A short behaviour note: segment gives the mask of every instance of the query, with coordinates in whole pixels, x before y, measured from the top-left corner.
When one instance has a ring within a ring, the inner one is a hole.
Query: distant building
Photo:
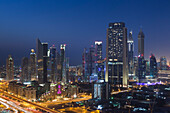
[[[146,77],[148,75],[149,77],[150,73],[150,61],[149,60],[145,60],[145,64],[146,68],[145,71],[146,69]]]
[[[156,78],[158,73],[157,66],[157,64],[155,56],[152,54],[151,53],[150,60],[150,75],[152,78]]]
[[[143,55],[139,55],[138,58],[138,75],[137,73],[138,80],[139,84],[140,83],[144,81],[145,81],[146,71],[146,63]]]
[[[146,78],[146,63],[144,57],[144,37],[145,37],[143,32],[142,29],[141,29],[138,35],[138,73],[137,74],[138,78],[138,82],[144,82]]]
[[[95,53],[96,61],[95,59],[96,69],[96,73],[98,77],[99,80],[104,80],[104,61],[102,57],[102,41],[95,41]]]
[[[60,55],[58,51],[56,51],[56,70],[57,82],[61,81],[62,77],[61,70],[61,64],[60,60],[60,58],[61,60]]]
[[[30,57],[29,62],[30,72],[31,80],[33,81],[34,80],[38,81],[38,79],[36,71],[36,54],[34,50],[35,49],[31,49]]]
[[[43,84],[48,82],[47,77],[47,70],[48,64],[47,64],[49,59],[47,58],[49,58],[48,53],[48,43],[42,43],[43,51],[43,77],[42,82]]]
[[[106,55],[106,67],[105,82],[109,82],[111,85],[121,87],[124,86],[122,85],[127,86],[128,84],[128,75],[127,71],[128,67],[127,56],[127,28],[125,27],[125,23],[121,22],[114,22],[116,23],[111,23],[109,24],[109,28],[107,30],[107,38]]]
[[[60,58],[61,70],[60,74],[61,74],[60,76],[62,82],[63,80],[63,76],[66,76],[62,74],[66,74],[65,73],[64,70],[65,72],[64,68],[65,56],[65,54],[66,44],[61,44],[60,47]]]
[[[61,44],[60,47],[60,67],[61,65],[60,74],[62,75],[59,75],[60,80],[64,83],[66,84],[68,82],[68,78],[69,66],[69,58],[66,58],[66,51],[65,53],[66,49],[66,44]]]
[[[47,66],[48,58],[48,43],[41,43],[39,39],[37,39],[37,45],[36,43],[37,49],[36,47],[37,51],[37,60],[38,68],[37,66],[38,76],[38,80],[39,84],[43,84],[47,82],[47,68],[48,64]]]
[[[88,81],[87,69],[88,63],[87,65],[88,59],[88,51],[85,47],[82,55],[82,64],[83,72],[82,70],[83,76],[83,81],[86,82]]]
[[[22,60],[22,64],[21,65],[22,71],[21,82],[26,82],[31,81],[31,76],[29,74],[29,67],[28,69],[29,65],[29,59],[26,57],[25,56]]]
[[[9,81],[14,79],[14,61],[11,55],[9,55],[7,60],[6,61],[6,80],[8,80]]]
[[[128,65],[129,71],[128,69],[129,75],[130,76],[134,76],[134,58],[133,60],[134,56],[133,58],[134,48],[134,43],[132,35],[132,31],[130,31],[128,41],[127,39],[128,49]]]
[[[43,48],[41,43],[39,39],[37,39],[36,44],[36,50],[37,54],[36,52],[37,56],[37,67],[38,81],[39,83],[43,83]]]
[[[56,47],[54,47],[54,44],[51,48],[50,46],[50,71],[51,69],[50,76],[50,82],[56,82],[57,78],[56,73],[56,67],[57,69],[56,64]]]
[[[165,56],[164,56],[160,58],[160,70],[167,70],[167,60]]]
[[[141,29],[138,35],[138,55],[143,55],[144,57],[144,37],[145,37],[143,32],[142,29]]]

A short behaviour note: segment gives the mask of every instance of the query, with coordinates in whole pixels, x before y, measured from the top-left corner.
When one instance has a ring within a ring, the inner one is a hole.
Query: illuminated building
[[[150,75],[150,61],[146,60],[145,61],[146,71],[146,75]]]
[[[61,64],[60,59],[60,55],[58,51],[56,51],[56,67],[57,65],[56,69],[57,67],[56,74],[57,78],[57,82],[61,81],[61,74],[62,76],[61,71],[61,66],[60,62]]]
[[[86,82],[90,82],[90,76],[97,76],[96,71],[96,64],[95,60],[96,62],[95,52],[95,48],[93,46],[92,44],[91,46],[88,51],[85,47],[82,58],[83,64],[82,62],[83,68],[83,73],[84,81]]]
[[[95,82],[93,83],[92,92],[92,98],[95,99],[106,99],[106,83],[102,82]]]
[[[153,78],[157,77],[157,72],[158,72],[157,68],[157,64],[155,56],[152,54],[151,53],[150,60],[150,76]]]
[[[6,61],[6,80],[9,80],[7,81],[12,80],[14,79],[14,61],[11,55],[9,55],[7,60]]]
[[[41,43],[39,39],[37,39],[36,47],[37,51],[37,60],[38,68],[37,66],[38,70],[37,68],[38,74],[38,80],[39,84],[43,84],[47,82],[47,68],[48,56],[47,51],[48,53],[48,43]]]
[[[62,77],[63,75],[63,80],[62,80],[65,84],[69,82],[69,59],[70,58],[66,57],[64,62],[63,65],[63,73]]]
[[[117,22],[115,23],[111,23],[109,24],[109,28],[107,30],[107,38],[106,55],[106,67],[105,82],[109,82],[111,85],[116,86],[118,85],[118,87],[125,85],[126,87],[128,84],[128,75],[127,71],[128,67],[127,62],[127,28],[125,27],[125,23],[121,22]]]
[[[87,74],[87,65],[88,67],[87,62],[88,52],[86,48],[85,47],[82,55],[82,64],[83,72],[82,70],[83,74],[83,78],[84,82],[87,82],[88,81],[87,77],[88,79]]]
[[[141,29],[138,35],[138,72],[137,77],[138,75],[138,82],[144,82],[146,77],[146,63],[144,57],[144,37],[145,37],[143,32],[142,29]]]
[[[25,98],[29,100],[34,101],[36,100],[36,89],[34,87],[30,86],[29,86],[27,87],[26,87],[24,91],[25,91]]]
[[[144,57],[144,37],[145,37],[143,32],[142,29],[141,29],[138,35],[138,55],[143,55]]]
[[[54,44],[51,48],[50,46],[50,66],[51,70],[50,75],[50,82],[56,82],[57,79],[56,74],[56,47],[54,47]]]
[[[43,76],[42,83],[47,83],[47,67],[48,57],[48,53],[47,55],[48,51],[48,43],[42,43],[43,51]]]
[[[80,65],[76,66],[69,66],[69,82],[73,82],[74,83],[75,82],[79,82],[83,80],[82,71],[82,66]]]
[[[129,76],[133,76],[134,74],[134,61],[133,57],[134,49],[134,43],[132,35],[132,31],[130,31],[128,41],[127,39],[128,47],[128,64],[129,72]]]
[[[34,80],[38,81],[37,80],[38,78],[36,74],[36,54],[34,50],[35,49],[31,49],[30,58],[29,62],[30,68],[30,74],[32,82]]]
[[[135,75],[135,79],[136,77],[136,76],[138,73],[138,56],[134,56],[134,72],[133,72]]]
[[[158,76],[157,79],[159,83],[160,81],[164,83],[170,84],[170,70],[159,70],[158,72]]]
[[[95,58],[95,47],[94,49],[93,44],[89,49],[87,56],[87,79],[89,83],[90,81],[90,76],[98,76],[96,75],[96,71]]]
[[[37,39],[36,44],[36,50],[37,54],[36,52],[37,56],[37,67],[38,81],[40,83],[44,82],[43,81],[42,78],[43,80],[43,50],[42,45],[39,39]]]
[[[104,80],[104,64],[102,56],[102,41],[95,41],[95,53],[96,61],[95,59],[96,67],[96,73],[98,77],[99,80]]]
[[[146,63],[143,55],[139,55],[138,58],[138,75],[137,73],[138,79],[139,84],[140,83],[145,81],[146,71]]]
[[[160,70],[167,70],[167,61],[165,56],[164,56],[160,58]]]
[[[61,82],[62,81],[63,83],[67,83],[68,82],[68,78],[69,64],[69,59],[65,57],[66,45],[67,44],[61,44],[60,47],[60,62],[61,68],[60,73],[61,75],[59,77]]]
[[[29,59],[26,57],[25,56],[22,60],[21,68],[22,68],[21,82],[27,82],[31,80],[31,77],[29,75],[29,67],[28,69],[29,65]]]

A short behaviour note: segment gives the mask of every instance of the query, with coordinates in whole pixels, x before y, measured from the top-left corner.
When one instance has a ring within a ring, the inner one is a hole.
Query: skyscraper
[[[56,47],[53,45],[54,46],[50,47],[50,69],[51,67],[50,80],[51,82],[55,82],[57,80],[56,73]]]
[[[31,80],[31,77],[29,75],[29,68],[28,70],[29,64],[29,59],[26,57],[25,56],[22,60],[22,64],[21,65],[22,71],[21,82],[27,82]]]
[[[150,60],[150,75],[153,79],[154,78],[157,76],[157,71],[158,73],[157,68],[157,64],[155,56],[152,54],[151,53]]]
[[[102,56],[102,41],[95,41],[95,53],[96,61],[95,59],[96,67],[96,74],[98,75],[98,79],[100,80],[104,80],[104,62]]]
[[[61,68],[60,55],[58,51],[56,51],[56,62],[57,68],[56,72],[57,78],[57,82],[60,82],[61,80],[61,74],[62,76],[61,72]]]
[[[143,55],[144,54],[138,56],[138,76],[137,74],[138,78],[138,82],[141,83],[139,82],[144,82],[146,75],[146,63]]]
[[[88,81],[90,81],[90,76],[96,76],[97,78],[96,73],[96,69],[95,65],[96,67],[95,62],[95,48],[93,46],[92,44],[91,47],[90,46],[87,56],[88,54],[87,59],[87,75],[88,79],[87,77]]]
[[[65,54],[66,44],[61,44],[60,47],[60,58],[61,70],[60,75],[61,73],[60,77],[62,82],[63,80],[63,82],[66,81],[62,79],[65,78],[66,74],[65,70],[66,72],[65,67],[66,66],[64,62],[65,62]]]
[[[134,49],[134,43],[132,35],[132,31],[130,31],[128,41],[127,39],[128,47],[128,64],[129,72],[129,76],[135,75],[134,74],[134,61],[133,57]]]
[[[30,72],[29,70],[32,82],[34,80],[36,80],[37,82],[38,77],[37,79],[36,70],[36,54],[34,50],[35,49],[31,49],[30,58],[29,62]]]
[[[167,60],[165,56],[164,56],[160,58],[160,70],[167,70]]]
[[[142,30],[143,29],[141,29],[138,35],[138,76],[137,74],[138,78],[139,81],[137,82],[143,82],[145,80],[146,74],[146,63],[144,57],[144,34]]]
[[[47,69],[48,55],[48,43],[41,43],[39,39],[37,39],[36,50],[37,48],[37,59],[38,69],[37,67],[38,75],[38,80],[39,84],[43,84],[47,82]]]
[[[36,50],[37,54],[36,52],[37,56],[37,69],[38,79],[38,83],[42,83],[43,81],[43,48],[41,43],[39,39],[37,39],[36,44]]]
[[[42,83],[47,83],[48,82],[47,77],[47,71],[48,63],[47,65],[48,59],[48,43],[42,43],[43,51],[43,76]]]
[[[143,32],[142,29],[141,29],[138,35],[138,55],[143,55],[144,57],[144,37],[145,37]]]
[[[127,28],[125,27],[125,23],[121,22],[114,22],[116,23],[111,23],[109,24],[109,28],[107,30],[107,39],[106,56],[106,67],[105,82],[108,82],[115,86],[119,86],[123,85],[127,86],[128,84],[128,76],[127,71],[128,67],[127,62]]]
[[[9,81],[14,79],[14,61],[11,55],[9,55],[6,61],[6,80],[8,80]]]
[[[82,55],[82,62],[83,74],[83,78],[84,82],[87,82],[87,77],[88,79],[87,74],[87,68],[88,64],[87,66],[87,60],[88,52],[86,48],[85,47]]]

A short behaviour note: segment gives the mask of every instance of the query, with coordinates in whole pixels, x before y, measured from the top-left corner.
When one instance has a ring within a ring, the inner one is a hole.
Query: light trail
[[[8,101],[4,99],[0,98],[0,101],[6,102],[7,104],[12,106],[18,109],[19,110],[20,110],[26,113],[32,113],[23,109],[19,106],[18,106],[14,103],[10,101]]]

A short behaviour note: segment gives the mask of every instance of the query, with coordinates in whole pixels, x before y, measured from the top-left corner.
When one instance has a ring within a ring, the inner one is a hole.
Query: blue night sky
[[[169,48],[170,40],[170,1],[166,0],[101,0],[45,0],[0,0],[0,54],[0,64],[5,65],[6,58],[10,53],[14,58],[14,63],[20,66],[21,58],[25,56],[29,56],[30,50],[31,49],[36,47],[36,39],[38,36],[41,42],[48,42],[50,46],[55,45],[59,50],[59,45],[63,43],[67,43],[67,55],[70,59],[70,65],[77,65],[81,63],[83,48],[87,47],[88,48],[93,44],[95,40],[103,40],[103,52],[105,58],[106,36],[106,30],[110,22],[125,22],[127,29],[133,31],[133,36],[135,43],[135,55],[137,52],[137,35],[140,30],[141,26],[145,35],[145,57],[149,58],[150,53],[154,53],[158,61],[161,56],[166,56],[169,60],[170,56],[170,52]]]

